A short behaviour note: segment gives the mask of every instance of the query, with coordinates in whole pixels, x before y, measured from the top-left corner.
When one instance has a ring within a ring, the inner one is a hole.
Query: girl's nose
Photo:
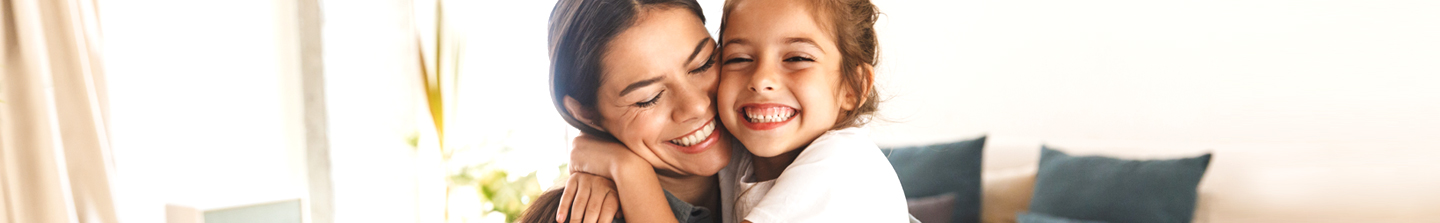
[[[755,73],[751,76],[751,80],[749,85],[749,89],[754,92],[760,93],[774,91],[778,88],[778,80],[777,80],[779,73],[767,63],[756,64],[760,67],[755,68]]]

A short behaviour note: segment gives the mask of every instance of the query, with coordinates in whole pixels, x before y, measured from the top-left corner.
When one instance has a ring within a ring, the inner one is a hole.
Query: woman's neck
[[[681,200],[694,205],[704,207],[714,211],[719,209],[719,205],[718,176],[673,176],[659,175],[658,177],[661,187],[668,191],[676,197]]]

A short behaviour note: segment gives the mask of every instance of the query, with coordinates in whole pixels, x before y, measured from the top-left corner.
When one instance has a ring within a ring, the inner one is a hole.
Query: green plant
[[[455,185],[464,186],[475,186],[482,203],[492,204],[487,207],[482,207],[481,213],[492,214],[496,213],[505,215],[506,222],[514,222],[533,199],[537,198],[544,190],[540,187],[536,171],[532,171],[520,177],[511,179],[509,172],[501,168],[496,168],[491,161],[467,167],[457,173],[450,176],[450,182]],[[568,176],[562,175],[557,177],[553,182],[560,182]],[[561,173],[565,173],[567,166],[562,164],[558,167]]]

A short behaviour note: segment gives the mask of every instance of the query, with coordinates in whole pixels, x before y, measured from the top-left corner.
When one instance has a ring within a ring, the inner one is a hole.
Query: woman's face
[[[730,140],[723,126],[718,124],[714,99],[718,82],[718,67],[713,58],[717,46],[697,16],[687,10],[676,8],[655,8],[642,11],[634,25],[616,36],[607,47],[607,54],[602,58],[603,72],[594,110],[599,112],[601,128],[610,133],[639,156],[647,160],[663,174],[711,176],[716,173],[730,161]]]

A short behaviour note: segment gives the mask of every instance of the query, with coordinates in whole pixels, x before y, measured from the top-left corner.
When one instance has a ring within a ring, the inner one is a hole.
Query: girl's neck
[[[691,204],[707,208],[713,211],[718,211],[719,205],[718,176],[675,176],[659,175],[658,177],[661,187],[666,190],[679,199]]]
[[[778,178],[783,172],[784,169],[790,165],[807,146],[802,146],[801,148],[786,152],[773,157],[765,157],[753,156],[754,160],[752,163],[752,168],[753,172],[750,182],[759,182],[771,180]]]

